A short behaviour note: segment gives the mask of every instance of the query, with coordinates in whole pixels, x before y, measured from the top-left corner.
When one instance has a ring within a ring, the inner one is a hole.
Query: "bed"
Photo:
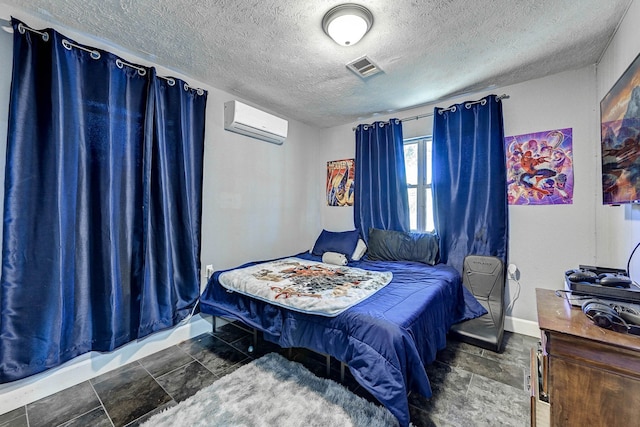
[[[357,381],[396,416],[401,426],[408,426],[410,421],[408,398],[409,390],[428,397],[432,394],[425,366],[433,362],[437,351],[445,347],[447,332],[452,324],[484,314],[483,308],[469,293],[465,293],[460,276],[453,268],[440,264],[432,266],[413,261],[371,261],[366,258],[362,260],[349,262],[349,266],[371,271],[390,272],[394,275],[391,282],[363,301],[332,317],[303,313],[279,306],[236,292],[229,292],[218,280],[223,271],[214,273],[201,297],[201,312],[215,316],[236,320],[263,333],[265,339],[286,348],[300,347],[331,356],[346,364]],[[321,261],[321,257],[306,252],[295,255],[302,260]],[[258,264],[253,262],[237,268],[242,268]]]

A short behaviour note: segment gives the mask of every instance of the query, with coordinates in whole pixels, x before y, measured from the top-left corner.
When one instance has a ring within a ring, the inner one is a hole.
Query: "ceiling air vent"
[[[366,55],[347,64],[346,66],[351,70],[358,75],[363,78],[369,77],[383,71],[370,59]]]

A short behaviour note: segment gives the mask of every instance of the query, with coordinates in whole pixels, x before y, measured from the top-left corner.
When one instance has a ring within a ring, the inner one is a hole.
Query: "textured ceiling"
[[[395,0],[357,0],[374,14],[373,28],[356,46],[340,47],[323,33],[320,23],[325,12],[340,2],[331,0],[1,0],[0,17],[11,9],[45,20],[64,34],[65,27],[105,40],[138,56],[235,95],[283,116],[321,127],[329,127],[370,117],[373,113],[385,113],[425,104],[459,94],[508,85],[596,63],[626,10],[631,0]],[[364,55],[369,57],[385,72],[363,80],[347,69],[344,64]]]

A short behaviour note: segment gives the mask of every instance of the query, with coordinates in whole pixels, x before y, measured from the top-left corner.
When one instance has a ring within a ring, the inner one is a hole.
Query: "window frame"
[[[429,232],[434,230],[426,230],[427,218],[427,190],[432,192],[432,183],[427,180],[429,164],[428,151],[428,144],[432,144],[433,139],[431,134],[422,136],[409,138],[403,140],[403,145],[417,144],[418,151],[417,158],[417,169],[418,175],[417,180],[417,184],[410,184],[407,179],[407,192],[415,187],[417,196],[416,205],[417,214],[416,223],[417,229],[411,231],[425,232]],[[433,216],[433,212],[430,214]]]

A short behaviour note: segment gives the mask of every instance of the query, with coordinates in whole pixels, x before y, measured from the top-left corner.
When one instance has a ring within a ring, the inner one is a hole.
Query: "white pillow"
[[[359,239],[357,243],[356,247],[351,257],[353,261],[357,261],[361,259],[367,251],[367,247],[365,243],[362,239]]]
[[[345,266],[349,263],[348,262],[346,255],[334,252],[325,252],[322,257],[322,262],[335,265]]]

